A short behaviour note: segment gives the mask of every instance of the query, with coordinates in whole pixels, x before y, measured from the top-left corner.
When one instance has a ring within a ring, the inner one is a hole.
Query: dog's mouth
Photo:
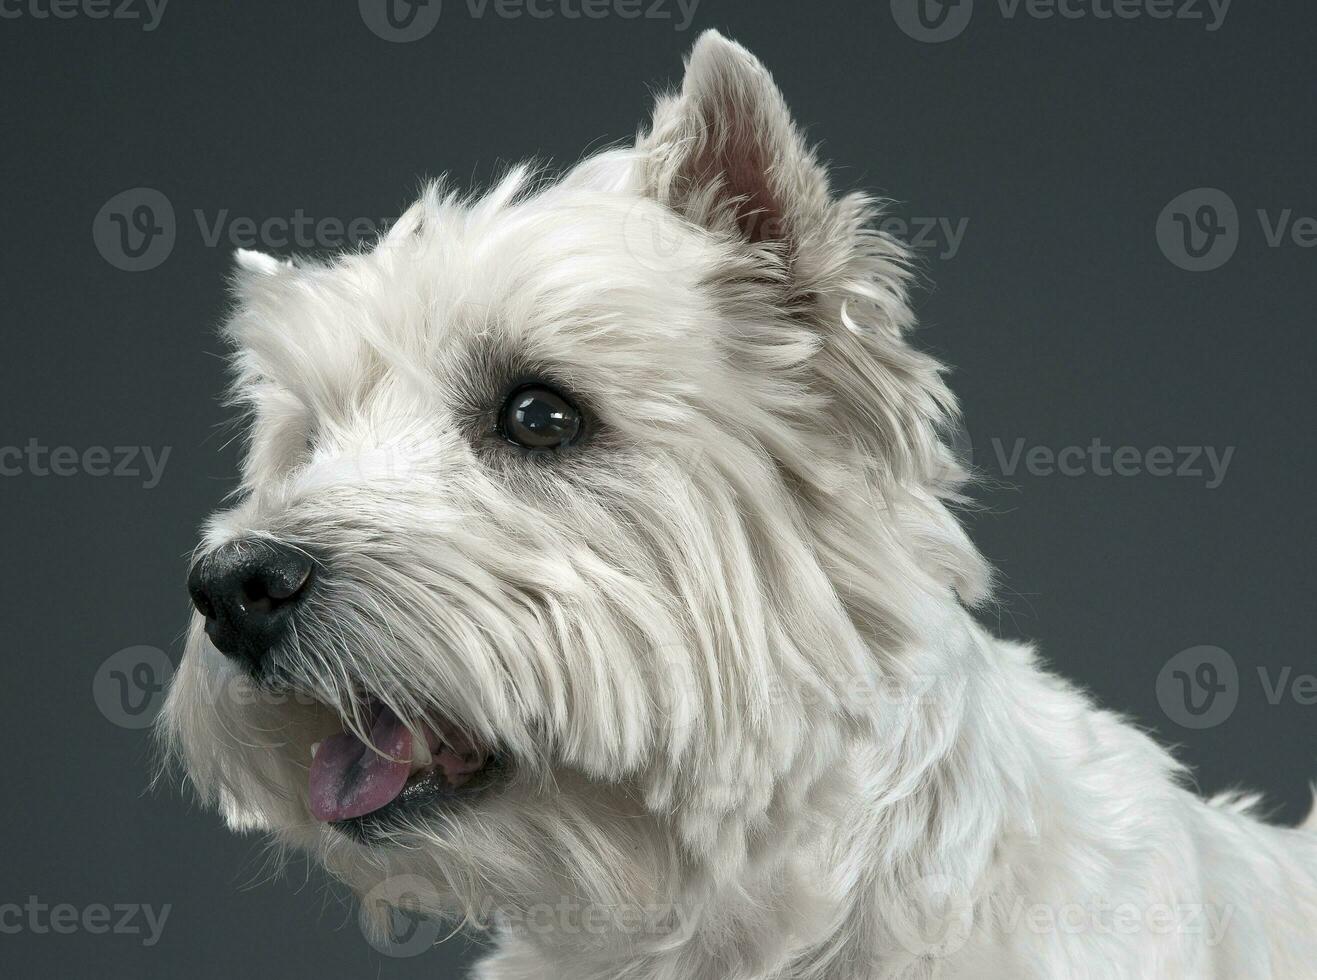
[[[312,815],[319,821],[333,825],[357,837],[369,837],[368,832],[409,811],[425,809],[464,798],[486,786],[500,765],[497,752],[476,744],[453,724],[441,723],[436,727],[423,723],[409,728],[387,704],[373,703],[368,712],[369,744],[351,730],[331,736],[313,746],[309,780],[309,801]]]

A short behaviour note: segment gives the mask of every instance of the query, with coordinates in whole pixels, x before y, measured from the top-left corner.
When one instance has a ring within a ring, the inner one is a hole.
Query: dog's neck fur
[[[991,638],[966,613],[948,610],[941,650],[925,649],[926,682],[893,698],[887,729],[853,745],[849,759],[818,792],[829,797],[791,843],[774,841],[771,860],[677,916],[683,929],[661,940],[639,942],[634,934],[596,935],[584,943],[556,932],[551,942],[508,936],[476,975],[484,980],[725,980],[938,980],[1035,975],[1097,978],[1302,975],[1304,950],[1274,954],[1253,945],[1224,943],[1227,928],[1269,906],[1272,929],[1301,930],[1317,893],[1317,875],[1287,884],[1285,867],[1294,853],[1317,856],[1310,833],[1282,830],[1270,841],[1247,813],[1250,801],[1226,798],[1206,807],[1178,784],[1179,767],[1157,744],[1035,665],[1031,649]],[[1114,909],[1124,905],[1143,913],[1162,907],[1186,918],[1156,945],[1132,941],[1113,927]],[[1208,839],[1237,835],[1255,854],[1218,854],[1215,884],[1198,879]],[[1075,930],[1054,922],[1069,912],[1093,917]],[[971,668],[947,674],[948,657]],[[1054,924],[1031,926],[1040,913]]]
[[[887,690],[891,708],[885,730],[853,745],[845,763],[815,789],[828,798],[790,844],[773,841],[774,860],[750,869],[736,885],[709,891],[698,908],[680,908],[675,922],[686,930],[677,943],[637,943],[635,935],[593,936],[587,945],[555,932],[550,942],[513,938],[485,967],[488,977],[506,980],[569,976],[580,980],[758,978],[916,977],[921,943],[928,939],[928,903],[949,892],[953,899],[994,893],[1028,872],[1019,859],[1049,849],[1051,836],[1071,836],[1064,814],[1039,812],[1039,783],[1060,769],[1081,780],[1082,774],[1027,740],[1021,711],[1037,711],[1027,650],[991,644],[969,618],[952,613],[946,625],[947,650],[925,652],[931,671],[914,688]],[[952,657],[976,667],[963,673],[943,672]],[[972,817],[951,800],[981,800]],[[1019,696],[1001,700],[1003,691]]]

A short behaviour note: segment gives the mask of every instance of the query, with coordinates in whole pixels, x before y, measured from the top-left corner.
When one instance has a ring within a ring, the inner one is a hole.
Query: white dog
[[[766,70],[742,48],[710,32],[695,45],[680,94],[663,98],[635,146],[594,155],[553,183],[520,168],[479,200],[430,188],[374,249],[319,264],[240,253],[232,320],[236,398],[252,421],[239,501],[210,522],[189,583],[199,612],[162,721],[167,746],[232,825],[309,852],[357,891],[492,930],[497,949],[476,970],[484,980],[873,980],[880,978],[1309,978],[1317,976],[1317,833],[1264,825],[1241,799],[1200,801],[1167,751],[1039,666],[1031,649],[992,638],[968,611],[988,594],[990,573],[953,514],[966,477],[944,439],[957,410],[937,362],[910,344],[906,251],[872,228],[876,209],[864,196],[835,197]]]

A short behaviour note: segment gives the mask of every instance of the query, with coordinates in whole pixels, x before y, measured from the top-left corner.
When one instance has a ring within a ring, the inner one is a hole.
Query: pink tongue
[[[339,821],[364,815],[386,806],[402,792],[411,771],[412,734],[387,706],[381,706],[374,719],[370,739],[374,749],[363,743],[354,733],[347,732],[326,738],[321,744],[312,762],[309,779],[310,808],[316,819],[325,822]]]

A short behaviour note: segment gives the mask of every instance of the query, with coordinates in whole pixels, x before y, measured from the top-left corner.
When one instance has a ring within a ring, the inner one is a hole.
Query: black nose
[[[205,618],[205,629],[213,644],[224,653],[243,662],[252,670],[259,670],[268,654],[287,630],[294,608],[305,598],[311,587],[313,560],[304,553],[289,547],[264,540],[246,539],[226,544],[197,563],[189,574],[188,587],[193,603]]]

